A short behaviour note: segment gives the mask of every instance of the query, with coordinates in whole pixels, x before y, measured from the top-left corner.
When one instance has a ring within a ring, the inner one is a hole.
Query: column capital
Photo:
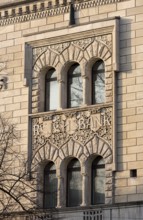
[[[59,82],[57,83],[63,83],[65,82],[61,79],[56,80]]]
[[[83,172],[83,173],[80,174],[83,176],[88,176],[88,174]]]

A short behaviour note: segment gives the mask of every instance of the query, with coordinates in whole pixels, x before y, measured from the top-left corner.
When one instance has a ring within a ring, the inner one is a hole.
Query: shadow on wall
[[[126,148],[124,143],[123,145],[123,140],[127,140],[127,131],[127,127],[125,126],[128,121],[126,121],[125,113],[128,114],[129,108],[127,104],[127,100],[132,99],[132,94],[131,97],[127,90],[127,85],[130,85],[130,79],[132,76],[132,70],[134,70],[134,67],[132,63],[131,38],[132,40],[131,27],[131,23],[134,21],[131,19],[121,18],[120,21],[120,25],[119,46],[119,72],[115,73],[116,80],[115,78],[116,86],[115,84],[116,92],[116,152],[117,162],[116,171],[120,172],[121,171],[127,170],[127,163],[128,162],[124,161],[123,155],[126,154]],[[113,203],[116,203],[115,190],[116,192],[116,172],[113,172],[113,199],[114,199]]]
[[[122,126],[129,122],[126,119],[125,115],[127,115],[130,108],[127,101],[131,101],[135,98],[128,91],[128,86],[130,86],[130,78],[133,77],[132,69],[133,71],[135,68],[134,64],[132,62],[132,55],[133,57],[131,44],[132,44],[131,40],[132,38],[131,27],[132,19],[129,19],[121,18],[120,23],[120,27],[119,48],[119,62],[120,66],[119,67],[119,71],[116,75],[116,98],[117,124],[116,129],[117,127],[117,170],[120,171],[125,170],[127,169],[126,165],[126,161],[124,161],[122,155],[126,154],[125,153],[125,149],[123,144],[123,140],[127,140],[128,137],[127,132],[127,128],[126,128]]]

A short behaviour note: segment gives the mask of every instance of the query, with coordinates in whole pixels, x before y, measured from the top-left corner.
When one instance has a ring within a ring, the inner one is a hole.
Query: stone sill
[[[92,108],[96,109],[107,108],[112,107],[113,103],[104,103],[104,104],[88,105],[83,106],[76,108],[78,107],[74,108],[60,109],[57,110],[45,112],[42,112],[30,114],[28,115],[32,118],[48,115],[57,115],[65,113],[70,113],[74,112],[85,111],[90,109],[94,109]]]

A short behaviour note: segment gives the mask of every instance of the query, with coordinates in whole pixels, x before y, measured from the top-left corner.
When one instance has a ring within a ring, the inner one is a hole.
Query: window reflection
[[[105,69],[104,62],[101,60],[97,61],[93,66],[92,71],[92,104],[100,103],[104,103],[105,101]]]
[[[82,198],[82,180],[81,176],[80,171],[81,170],[79,161],[76,159],[72,159],[67,168],[67,206],[69,207],[80,206]]]
[[[92,179],[91,177],[92,191],[91,193],[92,197],[91,196],[92,200],[92,202],[91,200],[92,205],[98,204],[102,204],[105,203],[105,164],[103,158],[100,156],[99,156],[93,161],[92,166]]]
[[[58,92],[58,88],[57,77],[56,70],[53,68],[49,70],[46,75],[45,86],[45,111],[53,110],[57,109],[58,103],[58,95],[57,97]]]
[[[67,99],[68,106],[69,108],[73,107],[77,107],[81,105],[83,100],[83,96],[82,81],[80,66],[79,64],[73,64],[69,70],[68,73],[67,90],[67,97],[68,101]]]
[[[57,184],[56,171],[55,164],[52,162],[51,162],[47,164],[44,170],[44,208],[51,208],[56,207],[57,203]]]

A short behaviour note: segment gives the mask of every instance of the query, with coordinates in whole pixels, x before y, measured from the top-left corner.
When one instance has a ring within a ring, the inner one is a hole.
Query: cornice
[[[78,0],[60,0],[59,4],[58,1],[54,0],[51,1],[47,0],[35,0],[37,1],[32,0],[26,1],[28,0],[22,0],[19,2],[15,1],[12,3],[7,4],[3,5],[0,6],[0,26],[3,26],[11,24],[19,23],[23,22],[42,18],[68,13],[70,9],[70,6],[71,2],[75,4],[74,5],[75,11],[79,11],[80,9],[84,9],[92,7],[97,7],[102,5],[106,5],[121,2],[128,1],[130,0],[82,0],[84,1]]]

